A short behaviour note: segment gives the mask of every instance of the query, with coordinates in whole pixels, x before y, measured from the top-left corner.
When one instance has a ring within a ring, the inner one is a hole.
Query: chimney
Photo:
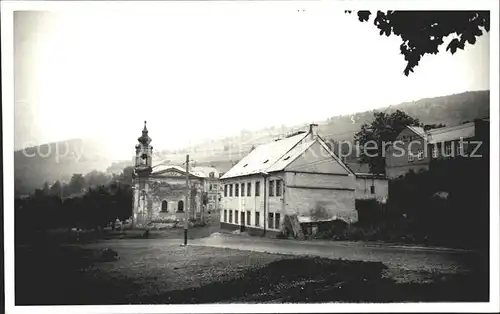
[[[311,137],[312,140],[313,138],[313,140],[317,138],[318,132],[318,124],[310,124],[309,127],[310,127],[309,129],[309,133]]]

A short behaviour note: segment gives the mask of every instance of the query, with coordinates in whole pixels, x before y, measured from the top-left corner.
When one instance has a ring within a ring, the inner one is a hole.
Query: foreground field
[[[173,240],[141,240],[123,239],[116,245],[111,241],[105,241],[98,244],[57,246],[53,245],[16,247],[16,305],[37,304],[162,304],[232,302],[246,303],[251,302],[341,302],[448,301],[488,301],[487,281],[484,277],[466,273],[444,274],[437,272],[426,273],[419,282],[398,283],[392,278],[385,265],[379,262],[367,262],[263,253],[201,246],[181,246]],[[109,247],[118,253],[118,260],[103,260],[101,254],[102,247]]]

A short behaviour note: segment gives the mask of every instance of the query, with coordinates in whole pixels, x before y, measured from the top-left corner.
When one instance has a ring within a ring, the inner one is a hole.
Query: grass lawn
[[[428,283],[399,284],[384,275],[386,268],[382,263],[345,261],[221,249],[216,248],[173,245],[154,246],[146,241],[122,240],[127,244],[111,248],[119,254],[119,260],[105,262],[99,259],[100,251],[87,246],[60,246],[52,245],[16,247],[16,305],[40,304],[161,304],[233,302],[245,303],[258,302],[326,302],[337,301],[344,302],[437,301],[477,301],[488,293],[479,287],[485,286],[474,276],[457,275],[444,277],[431,273],[432,280]]]

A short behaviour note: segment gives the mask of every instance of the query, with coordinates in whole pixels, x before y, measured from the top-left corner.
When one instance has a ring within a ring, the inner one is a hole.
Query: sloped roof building
[[[395,144],[401,144],[396,147],[390,146],[387,149],[385,158],[386,162],[386,174],[388,178],[392,179],[400,177],[405,175],[411,171],[416,172],[429,170],[432,160],[460,157],[469,158],[473,154],[477,155],[483,150],[482,154],[487,155],[487,146],[486,144],[489,140],[489,118],[484,119],[476,119],[475,121],[449,127],[445,127],[424,131],[423,128],[408,126],[403,129],[397,137]],[[484,145],[477,144],[482,142]]]
[[[221,226],[225,228],[247,230],[256,233],[277,234],[283,229],[285,216],[297,216],[299,222],[306,223],[340,219],[349,223],[357,221],[357,213],[355,209],[355,175],[326,144],[324,140],[318,135],[318,124],[311,124],[309,129],[269,143],[259,145],[221,177],[224,194],[221,206]]]

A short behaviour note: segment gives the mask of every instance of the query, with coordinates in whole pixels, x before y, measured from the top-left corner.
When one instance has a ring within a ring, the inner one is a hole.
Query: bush
[[[314,236],[314,238],[320,239],[337,240],[341,240],[345,239],[346,230],[349,226],[347,223],[341,220],[337,219],[332,221],[321,222],[317,224],[318,228],[317,232]]]
[[[367,199],[365,200],[355,200],[355,206],[358,213],[358,220],[360,223],[375,224],[388,220],[387,209],[386,205],[379,202],[375,199]]]

